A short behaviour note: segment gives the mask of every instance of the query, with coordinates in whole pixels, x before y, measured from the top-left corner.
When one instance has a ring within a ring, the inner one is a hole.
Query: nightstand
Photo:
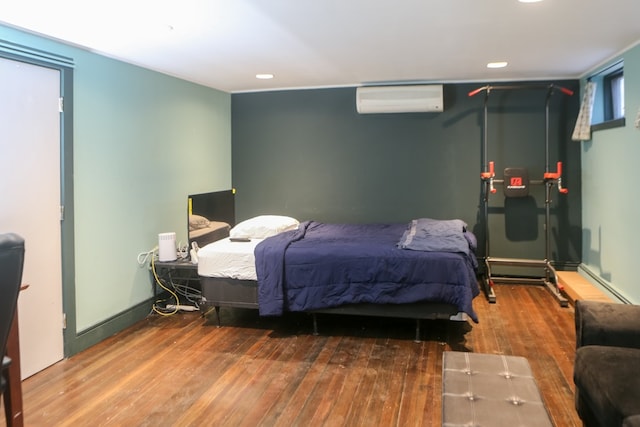
[[[155,276],[152,271],[152,276],[154,292],[154,300],[157,301],[161,293],[168,289],[177,294],[180,300],[175,304],[184,304],[196,306],[200,302],[201,294],[200,280],[197,271],[198,266],[189,260],[178,259],[174,261],[154,261]],[[159,279],[161,284],[157,283]]]

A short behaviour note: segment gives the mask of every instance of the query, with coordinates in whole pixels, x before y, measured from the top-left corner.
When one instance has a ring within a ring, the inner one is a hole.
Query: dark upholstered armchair
[[[10,397],[6,388],[6,380],[5,373],[11,361],[5,356],[7,340],[14,317],[17,303],[18,295],[21,285],[24,260],[24,241],[20,236],[11,233],[9,234],[0,234],[0,352],[0,358],[2,361],[2,375],[0,375],[0,393],[4,395],[5,410],[7,417],[7,425],[11,425],[10,414]]]
[[[586,301],[577,301],[575,309],[576,337],[576,354],[574,370],[574,381],[576,388],[576,409],[585,426],[589,427],[596,426],[640,426],[640,306],[634,305]]]

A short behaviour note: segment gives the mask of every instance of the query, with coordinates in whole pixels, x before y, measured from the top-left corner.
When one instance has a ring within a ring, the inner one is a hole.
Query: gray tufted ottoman
[[[528,361],[523,357],[457,352],[443,352],[443,380],[442,425],[447,427],[458,426],[472,426],[476,427],[487,426],[497,427],[536,426],[553,426],[545,407],[531,371]]]

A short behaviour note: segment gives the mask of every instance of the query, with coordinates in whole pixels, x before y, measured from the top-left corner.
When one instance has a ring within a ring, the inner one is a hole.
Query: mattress
[[[232,242],[229,238],[225,238],[209,244],[201,248],[198,253],[198,276],[221,278],[229,278],[241,280],[257,280],[255,264],[254,248],[265,239],[252,239],[247,242]]]

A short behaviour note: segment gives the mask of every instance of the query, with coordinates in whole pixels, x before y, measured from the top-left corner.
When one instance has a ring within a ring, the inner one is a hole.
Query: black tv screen
[[[221,191],[189,195],[187,207],[189,246],[190,249],[194,240],[200,248],[211,242],[228,236],[229,229],[235,225],[235,189]],[[221,223],[227,224],[224,227]]]

